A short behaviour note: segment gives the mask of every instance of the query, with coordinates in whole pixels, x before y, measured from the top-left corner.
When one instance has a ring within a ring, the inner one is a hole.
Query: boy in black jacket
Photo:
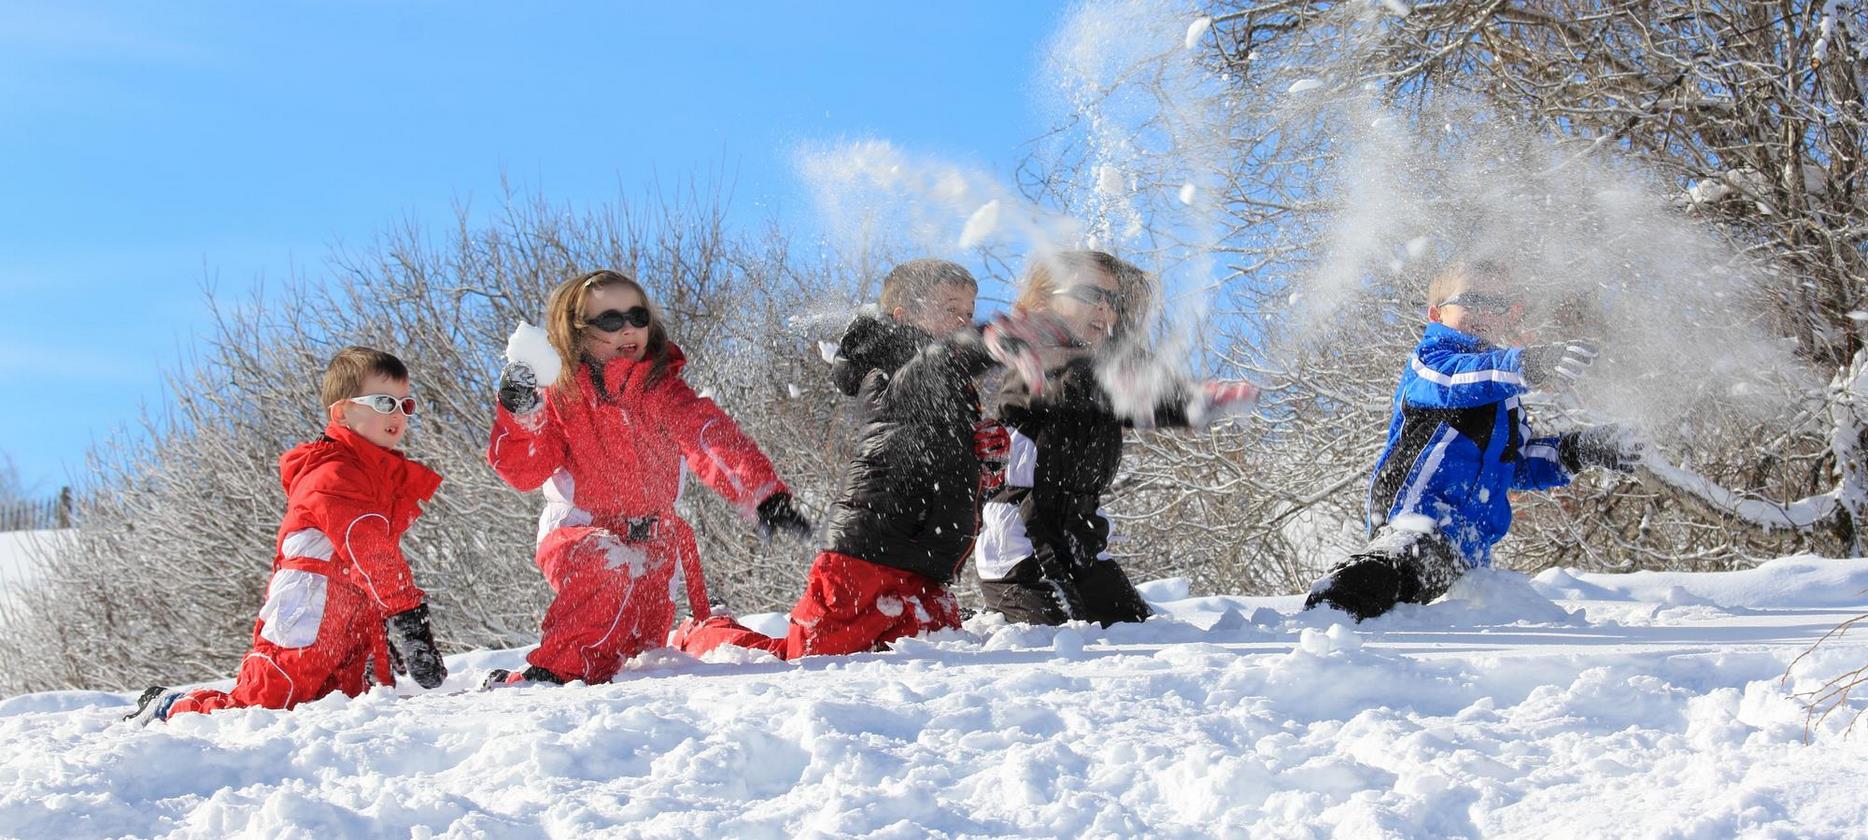
[[[958,608],[947,586],[964,563],[976,535],[982,488],[995,473],[991,459],[1003,456],[1007,440],[1002,429],[982,419],[974,380],[993,364],[978,330],[970,327],[978,284],[965,268],[946,260],[920,259],[898,266],[884,279],[879,316],[858,315],[841,341],[832,374],[839,389],[860,399],[865,421],[843,493],[830,512],[827,546],[813,562],[805,593],[791,613],[787,638],[769,638],[723,617],[711,618],[677,635],[676,645],[696,655],[724,644],[764,650],[786,659],[813,654],[843,654],[878,650],[897,639],[961,625]]]

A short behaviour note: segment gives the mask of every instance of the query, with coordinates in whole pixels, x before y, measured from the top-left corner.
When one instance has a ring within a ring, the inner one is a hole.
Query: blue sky
[[[274,3],[88,4],[27,1],[0,6],[0,333],[0,450],[13,456],[27,485],[51,493],[78,467],[88,446],[159,398],[159,375],[205,331],[204,283],[233,294],[261,277],[284,278],[294,266],[317,268],[334,245],[361,242],[400,219],[445,226],[461,201],[491,204],[502,178],[558,201],[601,202],[652,183],[723,171],[735,180],[735,212],[745,218],[797,219],[813,209],[791,166],[793,150],[805,143],[876,136],[915,151],[1008,173],[1044,125],[1033,97],[1044,43],[1065,9],[1050,2],[613,4]]]

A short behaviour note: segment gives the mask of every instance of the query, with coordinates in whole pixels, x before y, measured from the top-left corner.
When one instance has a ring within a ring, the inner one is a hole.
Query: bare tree
[[[1532,408],[1544,430],[1623,417],[1642,427],[1668,457],[1636,481],[1587,476],[1563,491],[1517,499],[1518,521],[1499,556],[1513,567],[1724,569],[1795,551],[1859,552],[1864,432],[1861,280],[1864,276],[1864,64],[1868,11],[1852,2],[1318,2],[1210,2],[1203,20],[1174,22],[1169,43],[1140,48],[1072,103],[1077,114],[1021,170],[1028,195],[1093,215],[1109,195],[1083,196],[1083,185],[1120,183],[1148,233],[1119,243],[1141,262],[1170,267],[1202,249],[1220,256],[1202,344],[1212,371],[1250,376],[1272,387],[1257,423],[1204,436],[1139,435],[1115,509],[1142,570],[1179,573],[1230,591],[1292,591],[1353,542],[1397,377],[1423,322],[1426,281],[1444,259],[1476,254],[1504,261],[1541,291],[1529,321],[1547,335],[1598,337],[1610,353],[1587,388],[1542,396]],[[1183,180],[1182,203],[1199,187],[1201,222],[1173,224],[1169,197]],[[1179,70],[1182,26],[1205,75]]]

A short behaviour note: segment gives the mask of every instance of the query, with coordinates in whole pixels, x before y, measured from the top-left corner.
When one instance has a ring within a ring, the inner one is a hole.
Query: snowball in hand
[[[557,352],[550,343],[545,330],[521,321],[509,339],[504,356],[510,362],[524,364],[533,370],[539,387],[549,387],[554,383],[560,371],[561,363]]]

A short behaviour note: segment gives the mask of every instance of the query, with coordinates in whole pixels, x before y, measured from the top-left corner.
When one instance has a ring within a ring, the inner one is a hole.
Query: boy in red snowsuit
[[[396,451],[415,409],[406,366],[395,356],[369,348],[349,347],[338,353],[327,367],[320,393],[329,419],[322,438],[287,451],[279,463],[288,506],[279,530],[271,580],[254,629],[252,651],[243,659],[232,691],[199,690],[187,693],[152,687],[144,692],[132,717],[147,722],[185,713],[254,706],[285,710],[336,691],[354,697],[372,682],[394,683],[380,661],[386,651],[396,671],[409,674],[425,689],[443,682],[447,671],[433,640],[424,593],[415,584],[398,542],[442,481],[437,474]]]
[[[683,630],[676,644],[695,656],[722,645],[761,649],[785,659],[816,654],[846,654],[882,649],[895,640],[960,625],[960,612],[947,586],[966,559],[976,533],[982,484],[996,473],[982,467],[982,458],[1002,457],[1006,442],[1003,430],[982,419],[974,380],[993,363],[971,322],[978,284],[962,266],[944,260],[920,259],[895,267],[883,281],[880,316],[860,315],[847,329],[834,362],[833,379],[841,390],[860,399],[865,421],[842,495],[831,512],[827,546],[812,563],[805,592],[791,612],[787,637],[769,638],[720,615]]]
[[[681,376],[686,356],[672,341],[641,284],[620,272],[604,269],[569,279],[555,289],[547,302],[546,328],[562,365],[556,383],[541,389],[532,368],[515,362],[504,373],[487,458],[504,481],[523,492],[542,488],[547,501],[540,518],[536,562],[556,596],[543,619],[540,642],[523,671],[492,670],[484,686],[609,681],[628,658],[666,643],[676,612],[670,589],[677,566],[686,577],[692,615],[710,614],[693,530],[674,510],[684,485],[683,466],[742,512],[767,537],[778,531],[809,533],[809,524],[793,508],[791,495],[763,453],[712,400],[697,395]]]

